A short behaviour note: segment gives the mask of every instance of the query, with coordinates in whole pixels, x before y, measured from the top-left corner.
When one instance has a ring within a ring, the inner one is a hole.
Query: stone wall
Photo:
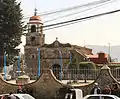
[[[27,90],[26,91],[26,93],[33,95],[36,99],[63,99],[64,96],[67,91],[71,88],[78,88],[83,90],[84,96],[88,94],[90,94],[90,92],[94,85],[94,83],[98,83],[100,88],[102,89],[107,85],[111,86],[114,83],[118,83],[116,84],[120,85],[118,81],[113,77],[110,71],[110,68],[106,65],[101,68],[101,71],[99,75],[93,83],[86,85],[87,84],[80,86],[82,85],[78,86],[73,86],[62,84],[61,81],[57,80],[55,76],[53,74],[52,70],[51,70],[48,68],[43,68],[43,71],[37,81],[33,82],[34,83],[27,84],[23,86],[24,85],[21,85],[23,89]],[[18,86],[13,84],[10,84],[6,82],[1,78],[0,79],[0,94],[12,92],[16,93],[18,88]],[[44,66],[47,67],[49,66]]]
[[[52,71],[46,68],[45,68],[43,73],[42,73],[40,77],[36,82],[29,84],[25,86],[25,89],[29,89],[32,93],[32,95],[36,98],[40,97],[38,98],[40,99],[53,99],[57,96],[56,95],[60,88],[62,88],[64,85],[59,81],[58,81],[52,73]]]
[[[1,76],[0,78],[0,94],[4,94],[12,92],[15,93],[17,92],[18,86],[13,84],[8,83],[5,81],[4,80]]]
[[[42,68],[41,74],[39,78],[35,82],[23,85],[19,85],[18,87],[18,85],[8,83],[1,78],[0,79],[0,94],[4,94],[12,92],[15,93],[17,93],[17,90],[19,86],[21,86],[22,88],[22,90],[23,88],[25,92],[32,95],[33,96],[37,99],[53,99],[57,97],[58,93],[60,88],[66,87],[70,87],[67,85],[65,85],[60,82],[62,81],[57,80],[52,71],[53,70],[51,70],[47,67],[49,67],[48,65],[50,64],[45,63],[43,63],[47,65],[43,67],[45,68]]]
[[[33,96],[37,99],[53,99],[57,97],[57,94],[60,88],[62,88],[66,86],[66,87],[69,85],[65,85],[60,82],[62,81],[57,80],[50,69],[44,68],[44,72],[43,72],[38,80],[32,83],[24,85],[25,86],[21,85],[21,86],[24,90],[25,88],[25,92],[32,95]],[[15,93],[17,93],[18,86],[14,84],[12,84],[5,82],[1,77],[0,79],[0,88],[1,86],[0,90],[0,94],[4,94],[12,92]]]
[[[97,77],[93,83],[89,84],[84,86],[85,85],[81,86],[74,87],[76,86],[73,87],[75,88],[79,88],[83,90],[84,95],[90,94],[91,89],[94,87],[94,83],[98,83],[98,84],[102,91],[104,87],[108,85],[109,85],[111,88],[114,83],[115,83],[119,85],[120,87],[120,83],[115,79],[111,73],[110,68],[106,65],[104,65],[101,69],[99,76]]]

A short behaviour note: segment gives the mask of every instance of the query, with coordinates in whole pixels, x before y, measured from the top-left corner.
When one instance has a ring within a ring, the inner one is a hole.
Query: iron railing
[[[56,69],[52,70],[55,72],[53,72],[57,79],[59,79],[60,74],[62,74],[62,81],[63,80],[95,80],[100,73],[100,69],[62,69],[62,73],[61,73],[60,69],[58,69],[54,70]],[[120,69],[110,69],[111,72],[113,76],[114,77],[118,80],[120,80]]]
[[[66,69],[62,68],[62,73],[60,69],[57,68],[53,70],[52,69],[53,73],[57,79],[61,80],[95,80],[98,76],[100,73],[100,69]],[[109,70],[111,71],[111,73],[116,80],[120,81],[120,69],[117,69],[113,68]],[[30,72],[30,76],[31,74],[32,76],[29,77],[33,80],[37,80],[37,77],[33,74],[31,73],[33,72]],[[14,78],[16,78],[15,76]],[[62,76],[62,79],[61,78]]]

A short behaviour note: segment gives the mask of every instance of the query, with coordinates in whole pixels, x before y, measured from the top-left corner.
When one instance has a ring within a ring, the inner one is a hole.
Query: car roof
[[[114,97],[118,97],[120,99],[119,97],[115,95],[103,94],[89,94],[91,95],[87,95],[83,97],[95,96],[107,96]]]
[[[115,95],[105,94],[92,94],[88,95],[85,96],[113,96]]]
[[[34,97],[28,94],[24,94],[21,93],[17,94],[11,94],[16,96],[19,97],[28,96],[34,99],[36,99]]]
[[[19,94],[13,94],[11,95],[20,96],[28,95],[31,96],[29,94],[17,93]]]

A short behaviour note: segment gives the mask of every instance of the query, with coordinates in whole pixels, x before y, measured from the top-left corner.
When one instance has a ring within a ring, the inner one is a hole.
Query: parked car
[[[63,99],[83,99],[83,91],[80,89],[70,89],[69,92],[68,91],[65,95],[65,98]]]
[[[118,96],[105,94],[91,94],[93,95],[88,95],[84,96],[84,98],[82,99],[120,99]]]
[[[11,97],[11,99],[35,99],[35,98],[28,94],[10,94],[12,95],[6,94],[2,94],[1,96],[0,94],[0,99],[7,99],[7,97]],[[14,97],[16,98],[13,98]]]
[[[17,99],[36,99],[34,97],[28,94],[11,94],[17,97]]]

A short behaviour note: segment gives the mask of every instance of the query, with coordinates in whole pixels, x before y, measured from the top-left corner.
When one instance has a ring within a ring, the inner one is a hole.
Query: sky
[[[109,44],[112,46],[116,45],[120,45],[120,12],[119,12],[117,13],[116,13],[99,17],[89,20],[81,22],[67,26],[62,27],[54,29],[44,31],[43,33],[45,34],[45,43],[49,44],[55,41],[56,37],[57,37],[60,42],[63,43],[70,43],[74,45],[84,46],[87,45],[98,45],[109,46]],[[101,1],[99,0],[18,0],[16,1],[21,2],[21,9],[23,10],[22,12],[25,18],[28,17],[33,16],[35,7],[36,7],[38,11],[36,12],[40,14],[40,13],[48,11],[53,11],[57,9],[59,9],[71,7],[78,5],[86,4],[95,1]],[[79,18],[87,16],[105,12],[110,11],[117,10],[115,9],[120,9],[120,0],[111,0],[114,1],[110,3],[105,5],[98,8],[93,9],[84,13],[79,14],[79,15],[68,17],[66,19],[64,18],[57,21],[49,22],[44,24],[44,22],[55,17],[59,15],[65,14],[66,13],[62,13],[55,15],[50,16],[50,15],[46,17],[42,16],[41,17],[42,20],[44,25],[51,24],[55,22],[56,23],[61,21],[65,21],[71,19]],[[25,37],[22,37],[22,42],[23,42],[21,46],[25,45]],[[29,18],[24,21],[28,22]],[[82,8],[81,9],[82,11]]]

